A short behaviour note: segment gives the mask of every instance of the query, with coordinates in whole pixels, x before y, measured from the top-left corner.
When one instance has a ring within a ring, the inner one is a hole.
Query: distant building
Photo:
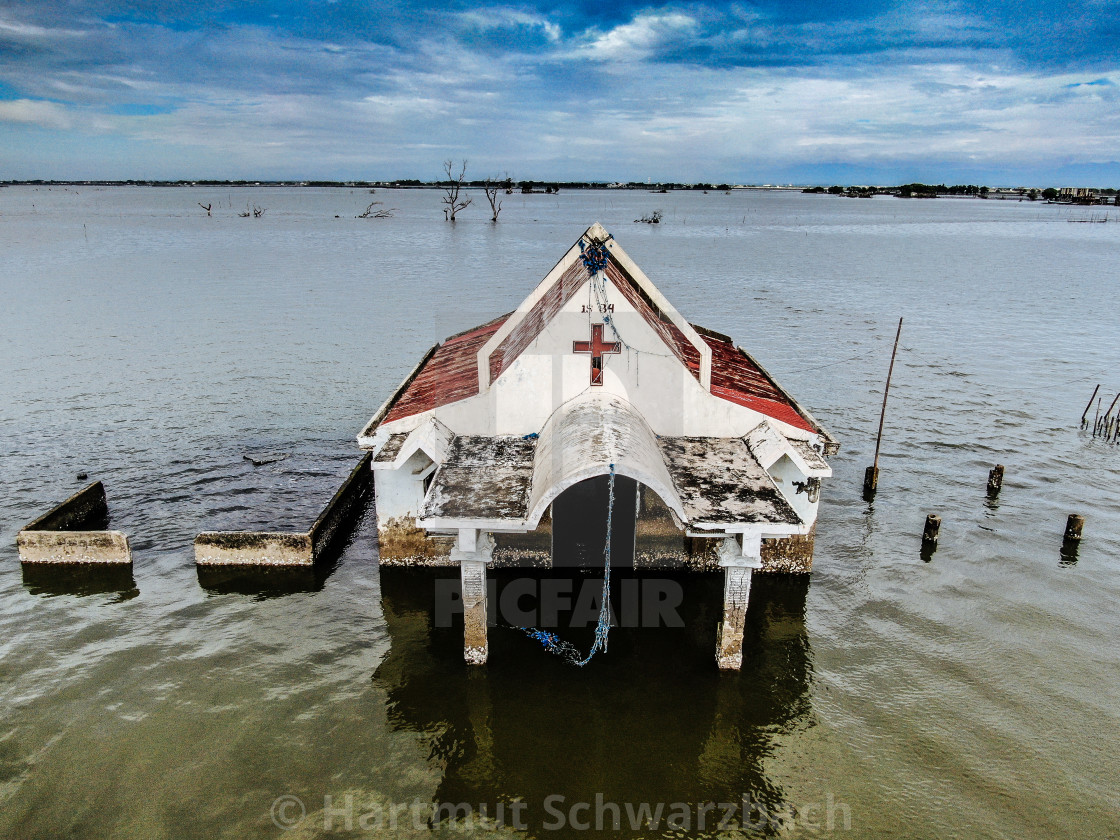
[[[1085,188],[1063,187],[1059,191],[1059,201],[1073,203],[1091,204],[1096,203],[1099,199],[1099,190],[1092,188]]]

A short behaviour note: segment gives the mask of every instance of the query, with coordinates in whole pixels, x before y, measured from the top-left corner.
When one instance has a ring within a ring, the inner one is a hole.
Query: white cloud
[[[41,100],[17,99],[15,100],[0,101],[0,123],[19,123],[54,129],[68,129],[72,127],[73,122],[66,108],[56,103]]]
[[[0,37],[6,37],[13,40],[46,40],[63,37],[79,37],[85,35],[84,31],[58,28],[50,28],[3,19],[0,19]]]
[[[460,21],[477,29],[485,31],[513,27],[540,28],[547,39],[555,44],[563,34],[560,27],[545,17],[506,7],[489,7],[460,13],[456,16]]]
[[[606,32],[593,34],[590,41],[580,49],[581,56],[606,61],[621,61],[640,60],[649,56],[657,49],[695,34],[698,28],[696,21],[687,15],[677,12],[664,13],[644,12],[633,18],[630,23],[620,25]]]

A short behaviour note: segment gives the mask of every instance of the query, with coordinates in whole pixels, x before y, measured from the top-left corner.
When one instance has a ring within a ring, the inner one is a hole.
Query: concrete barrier
[[[330,545],[352,525],[357,513],[361,510],[372,486],[371,453],[367,453],[357,464],[307,532],[202,532],[194,541],[196,564],[202,566],[311,566],[326,552]]]
[[[108,520],[107,500],[102,482],[96,481],[30,523],[17,534],[17,545],[21,562],[27,564],[131,564],[132,560],[128,537],[123,532],[105,530]]]

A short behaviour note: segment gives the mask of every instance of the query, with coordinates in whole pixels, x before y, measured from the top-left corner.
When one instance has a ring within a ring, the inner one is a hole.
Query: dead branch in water
[[[379,219],[392,218],[396,208],[384,208],[380,209],[375,212],[373,208],[384,203],[380,201],[374,201],[369,204],[363,213],[359,214],[356,218],[374,218]]]

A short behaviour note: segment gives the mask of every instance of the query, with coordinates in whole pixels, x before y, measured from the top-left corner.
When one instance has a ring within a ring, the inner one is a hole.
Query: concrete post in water
[[[460,566],[464,619],[464,658],[468,664],[485,664],[488,656],[487,627],[487,591],[486,568],[492,560],[494,541],[488,532],[479,533],[476,529],[460,529],[456,545],[451,552],[451,559]]]
[[[1085,521],[1084,517],[1076,514],[1070,514],[1068,518],[1064,535],[1064,541],[1069,542],[1077,542],[1081,540],[1083,526]]]
[[[992,497],[997,496],[1001,490],[1005,471],[1004,465],[998,464],[989,472],[987,487],[987,494]]]
[[[941,523],[941,517],[933,514],[927,515],[923,535],[923,547],[929,546],[930,547],[936,546],[939,538],[939,531]]]
[[[870,466],[866,468],[863,490],[865,496],[870,496],[874,494],[877,488],[878,468],[875,466]]]
[[[735,538],[730,536],[722,541],[719,551],[719,565],[724,568],[725,578],[723,618],[719,628],[716,660],[720,670],[738,670],[741,666],[743,637],[753,571],[762,566],[760,533],[744,533],[742,548]]]

